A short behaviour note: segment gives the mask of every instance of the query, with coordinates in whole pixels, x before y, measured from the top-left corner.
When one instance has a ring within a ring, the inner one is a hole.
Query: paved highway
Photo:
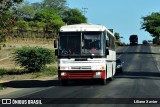
[[[27,95],[23,96],[25,98],[138,98],[160,98],[160,72],[157,67],[156,63],[151,52],[150,46],[143,46],[139,45],[141,46],[128,46],[122,47],[117,50],[117,57],[121,58],[124,62],[124,67],[123,69],[124,73],[120,74],[116,74],[113,81],[108,81],[106,85],[99,85],[97,82],[96,84],[91,81],[81,81],[80,83],[76,82],[72,82],[69,86],[63,87],[65,86],[60,86],[60,84],[58,80],[54,80],[50,82],[47,82],[50,84],[44,86],[52,86],[44,90]],[[107,107],[107,105],[105,104],[62,104],[54,105],[52,104],[47,106],[54,107],[85,107],[83,106],[90,107],[96,107],[98,106],[103,107]],[[126,107],[135,106],[140,107],[138,106],[153,107],[159,107],[160,105],[152,104],[140,104],[142,105],[136,104],[132,105],[128,104],[108,104],[109,107]],[[43,86],[44,83],[41,85]],[[108,99],[103,99],[106,100]]]

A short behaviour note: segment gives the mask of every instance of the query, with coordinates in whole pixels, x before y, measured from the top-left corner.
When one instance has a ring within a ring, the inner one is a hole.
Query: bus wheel
[[[107,79],[110,81],[114,80],[113,79],[113,76]]]
[[[64,80],[66,79],[62,80],[61,81],[62,86],[68,86],[68,80]]]
[[[106,79],[102,79],[101,82],[102,85],[106,85]]]
[[[122,73],[123,73],[122,67],[119,72]]]

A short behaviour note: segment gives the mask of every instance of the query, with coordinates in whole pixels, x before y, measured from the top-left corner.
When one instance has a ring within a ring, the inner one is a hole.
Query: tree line
[[[10,34],[7,33],[13,32],[11,31],[18,30],[19,32],[23,32],[27,30],[34,31],[41,31],[45,33],[51,32],[55,34],[56,35],[57,34],[60,27],[67,24],[74,24],[85,23],[87,22],[87,18],[82,14],[81,10],[74,8],[72,8],[68,7],[67,2],[66,0],[43,0],[43,2],[32,3],[32,4],[28,2],[24,2],[23,0],[1,0],[0,3],[0,41],[4,40],[1,38],[4,38]]]
[[[143,17],[142,18],[143,21],[142,22],[141,28],[150,33],[151,35],[154,39],[153,38],[153,43],[156,44],[160,45],[160,12],[152,12],[151,14]]]
[[[9,33],[13,31],[13,30],[17,30],[21,32],[28,30],[33,31],[41,31],[45,33],[51,32],[55,34],[56,35],[57,34],[60,27],[67,24],[74,24],[85,23],[87,22],[87,18],[82,14],[81,10],[69,7],[66,0],[43,0],[42,2],[38,2],[30,4],[29,2],[24,2],[24,0],[0,0],[0,43],[4,40],[6,36],[10,35]],[[154,12],[149,15],[142,17],[141,29],[143,29],[151,34],[152,37],[154,37],[153,42],[157,44],[160,44],[160,12]],[[116,33],[116,37],[118,41],[119,39],[120,35]]]

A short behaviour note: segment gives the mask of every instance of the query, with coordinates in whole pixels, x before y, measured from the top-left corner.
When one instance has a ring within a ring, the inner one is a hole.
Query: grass
[[[13,75],[17,75],[21,76],[21,79],[25,78],[21,75],[28,74],[31,76],[28,76],[28,79],[34,79],[39,77],[52,76],[57,74],[57,68],[54,66],[48,66],[46,67],[42,70],[39,72],[29,72],[23,69],[19,69],[15,68],[11,69],[7,69],[3,68],[3,70],[1,67],[0,71],[0,75],[2,79],[3,78],[6,76],[7,78],[8,75],[12,76]]]
[[[7,69],[20,68],[20,66],[16,65],[12,58],[14,50],[23,46],[34,46],[35,48],[35,46],[51,49],[53,49],[53,39],[37,38],[24,38],[8,37],[5,42],[1,43],[0,57],[0,68],[2,72],[4,70],[1,68]],[[11,56],[12,57],[8,58],[7,57]],[[1,60],[2,59],[5,58],[7,59]]]
[[[5,87],[4,86],[0,84],[0,90],[3,90]]]
[[[45,67],[44,69],[39,72],[29,72],[23,69],[16,69],[18,68],[9,69],[1,68],[0,71],[0,76],[9,75],[16,75],[29,74],[33,75],[34,78],[41,76],[50,76],[58,74],[57,73],[57,68],[53,66],[48,66],[50,67]]]
[[[10,69],[0,68],[0,76],[7,75],[20,75],[26,73],[26,71],[22,69],[18,69],[14,68]]]
[[[48,66],[50,67],[45,67],[42,71],[38,72],[34,72],[32,73],[32,77],[30,77],[34,79],[35,78],[46,76],[50,76],[57,75],[58,72],[56,67],[52,66]]]
[[[0,78],[2,81],[9,80],[14,80],[29,79],[33,79],[41,77],[52,77],[52,76],[57,74],[57,69],[54,63],[51,64],[46,66],[42,71],[38,72],[29,72],[24,69],[22,69],[18,64],[17,66],[13,60],[12,54],[14,50],[23,46],[37,46],[50,49],[53,49],[53,39],[37,38],[16,38],[12,37],[14,38],[6,38],[6,41],[0,44],[0,59],[6,58],[6,59],[0,61]],[[4,88],[5,87],[0,84],[0,90]],[[9,56],[12,56],[8,58],[7,57]]]
[[[24,46],[35,46],[33,47],[38,46],[46,48],[53,49],[53,39],[38,38],[7,38],[5,43],[3,43],[7,46],[6,47],[14,48],[18,48]]]

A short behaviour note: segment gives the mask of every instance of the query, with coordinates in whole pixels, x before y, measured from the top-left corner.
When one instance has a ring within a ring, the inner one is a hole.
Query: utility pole
[[[84,16],[85,16],[85,15],[87,12],[88,8],[82,8],[82,12]]]

